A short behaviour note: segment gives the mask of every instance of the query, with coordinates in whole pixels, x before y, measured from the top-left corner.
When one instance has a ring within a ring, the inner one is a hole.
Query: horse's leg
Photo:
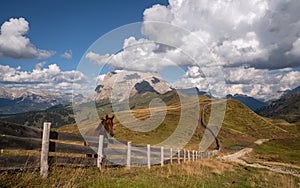
[[[90,158],[94,155],[92,154],[86,154],[86,157],[90,157]],[[84,142],[84,146],[88,146],[90,145],[86,142]]]

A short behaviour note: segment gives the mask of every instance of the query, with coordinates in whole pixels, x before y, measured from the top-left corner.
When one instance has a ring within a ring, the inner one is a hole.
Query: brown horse
[[[88,130],[85,134],[87,136],[99,137],[99,135],[103,135],[104,136],[104,140],[107,140],[108,138],[107,133],[109,133],[109,135],[113,137],[114,135],[113,128],[113,124],[114,114],[113,116],[109,118],[109,117],[107,114],[106,117],[102,119],[101,120],[101,121],[97,127],[97,128],[94,129],[94,128]],[[84,143],[84,146],[88,146],[90,145],[86,140]],[[87,157],[92,157],[92,154],[87,154]],[[97,158],[97,155],[94,155],[94,158]]]

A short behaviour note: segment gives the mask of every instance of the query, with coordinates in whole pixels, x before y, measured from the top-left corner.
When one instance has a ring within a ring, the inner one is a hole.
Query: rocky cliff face
[[[151,92],[159,94],[163,94],[167,92],[172,90],[168,84],[164,81],[158,73],[150,73],[130,71],[120,71],[118,72],[110,72],[100,79],[97,86],[95,90],[96,94],[95,99],[98,100],[110,98],[111,99],[119,100],[123,100],[134,95],[143,93],[147,92]]]

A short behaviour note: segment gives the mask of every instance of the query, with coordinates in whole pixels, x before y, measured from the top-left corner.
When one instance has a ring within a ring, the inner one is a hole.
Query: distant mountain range
[[[236,100],[229,99],[227,102],[227,107],[224,119],[224,124],[222,125],[227,127],[226,128],[222,128],[218,136],[220,139],[229,143],[223,147],[227,150],[236,146],[236,142],[240,146],[247,146],[252,144],[257,139],[262,137],[271,139],[284,134],[281,130],[277,128],[269,121],[267,121]],[[42,127],[44,121],[48,121],[52,122],[52,127],[57,128],[63,126],[62,130],[72,130],[77,129],[74,118],[72,106],[65,106],[62,108],[37,112],[28,112],[11,117],[3,119],[3,121],[28,126]],[[166,116],[165,121],[156,130],[146,134],[143,132],[130,131],[128,128],[124,128],[122,124],[116,122],[117,139],[124,140],[138,137],[145,140],[163,138],[162,135],[164,136],[175,130],[181,114],[180,109],[176,108],[170,108]],[[177,106],[180,105],[180,99],[177,91],[174,90],[160,95],[151,92],[147,92],[135,95],[131,105],[134,105],[133,109],[143,116],[138,117],[146,117],[143,109],[148,108],[152,98],[160,97],[165,102],[168,107],[173,105]],[[102,109],[106,109],[104,113],[112,113],[111,105],[102,103],[98,107],[98,113],[101,113]],[[200,100],[201,104],[209,103],[210,100],[206,97],[201,97]],[[204,128],[200,126],[199,132],[195,132],[196,138],[204,132]],[[188,105],[185,109],[189,109],[193,107]],[[100,118],[103,114],[99,114]]]
[[[264,102],[259,100],[252,97],[247,96],[247,95],[236,94],[234,95],[227,95],[227,98],[230,99],[234,99],[239,101],[243,103],[244,104],[253,111],[255,111],[260,108],[266,105],[267,103]]]
[[[300,96],[299,87],[294,90],[290,91],[290,92],[279,99],[274,101],[268,105],[261,108],[257,110],[257,113],[263,116],[273,118],[279,119],[283,119],[289,122],[295,122],[300,121]]]
[[[300,86],[297,87],[291,90],[286,90],[281,98],[291,94],[294,93],[299,93],[300,91]]]
[[[99,81],[95,91],[96,106],[99,114],[104,113],[112,112],[111,100],[109,98],[114,94],[120,102],[129,96],[129,101],[130,109],[139,109],[149,105],[149,102],[154,98],[160,97],[167,103],[173,104],[179,101],[178,92],[188,96],[200,95],[213,98],[210,93],[201,91],[197,88],[177,89],[172,88],[163,80],[159,74],[155,73],[144,73],[128,71],[121,72],[111,72],[107,74]],[[56,93],[48,91],[22,90],[18,89],[0,88],[0,116],[2,116],[4,121],[36,126],[40,126],[45,119],[55,119],[57,127],[75,122],[72,107],[70,104],[72,98],[72,94]],[[299,95],[300,86],[292,90],[286,91],[282,98],[273,102],[268,104],[255,98],[244,95],[236,94],[227,96],[228,99],[234,99],[240,101],[253,111],[267,117],[278,118],[282,118],[292,122],[299,120],[300,93]],[[77,95],[75,99],[85,101],[83,96]],[[15,116],[10,116],[6,117],[6,114],[18,114]],[[116,87],[114,91],[113,86]]]
[[[227,95],[227,98],[233,99],[237,100],[241,102],[247,106],[252,110],[256,112],[257,111],[262,108],[269,106],[274,102],[279,101],[277,100],[283,99],[287,96],[288,96],[294,93],[299,93],[300,91],[300,86],[291,90],[279,91],[271,97],[267,99],[263,100],[258,99],[245,95],[238,94],[232,95]]]
[[[180,89],[177,89],[175,90],[186,95],[191,96],[196,96],[194,95],[203,96],[211,97],[213,96],[209,93],[204,91],[201,91],[196,87],[192,88]]]
[[[209,93],[202,91],[195,87],[196,88],[175,89],[170,87],[162,78],[158,73],[127,71],[119,71],[117,72],[109,72],[99,80],[95,89],[95,93],[94,97],[95,101],[112,100],[125,101],[123,100],[128,99],[138,94],[142,94],[147,92],[159,95],[165,94],[174,90],[189,96],[198,95],[206,96],[212,98],[213,96]],[[39,111],[41,110],[61,108],[65,105],[72,103],[72,93],[53,92],[48,90],[30,90],[20,89],[4,88],[0,87],[0,116],[4,116],[8,114],[17,114],[32,111]],[[239,101],[248,106],[251,110],[256,111],[259,109],[264,109],[263,107],[269,104],[276,99],[284,98],[290,94],[300,92],[300,86],[292,90],[280,91],[271,98],[264,101],[245,95],[237,94],[231,95],[227,95],[227,99],[234,99]],[[85,101],[87,99],[82,95],[75,95],[74,100],[81,102]],[[265,110],[259,110],[260,113],[265,114]],[[270,109],[270,107],[266,107],[265,109]]]
[[[54,92],[47,90],[32,90],[20,89],[4,88],[0,87],[0,115],[8,114],[12,114],[23,113],[28,111],[45,110],[49,108],[54,108],[58,105],[64,105],[72,103],[72,93],[68,93]],[[75,100],[84,100],[84,98],[81,94],[75,97]]]
[[[291,90],[278,91],[272,96],[267,99],[263,100],[267,103],[269,103],[273,101],[277,100],[286,96],[292,93],[299,92],[300,92],[300,86],[297,87]]]
[[[116,100],[121,101],[129,97],[147,92],[158,94],[164,94],[172,90],[166,82],[161,77],[158,73],[148,73],[128,71],[122,71],[118,72],[110,72],[105,75],[104,79],[100,80],[95,90],[94,99],[97,101],[111,99],[112,93]],[[37,111],[60,108],[71,103],[72,102],[72,93],[55,92],[47,90],[31,90],[12,88],[6,88],[0,87],[0,116],[4,116],[23,113],[31,111]],[[83,102],[92,97],[85,97],[80,94],[73,97],[73,100],[79,102]],[[115,86],[116,90],[113,90],[113,86]]]

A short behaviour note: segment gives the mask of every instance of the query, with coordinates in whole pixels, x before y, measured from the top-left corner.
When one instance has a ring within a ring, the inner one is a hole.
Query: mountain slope
[[[218,137],[221,143],[222,151],[232,150],[236,147],[248,147],[252,145],[254,141],[262,138],[273,139],[282,138],[290,133],[273,124],[273,123],[265,118],[260,116],[252,111],[245,105],[238,101],[229,99],[227,102],[225,117],[220,131]],[[173,91],[159,96],[167,104],[167,113],[165,118],[159,126],[153,130],[148,132],[141,132],[133,131],[121,124],[117,118],[114,121],[114,131],[116,139],[125,141],[128,140],[135,144],[144,145],[149,144],[154,145],[160,143],[171,135],[175,130],[182,115],[180,102],[178,96],[175,91]],[[157,95],[152,93],[144,93],[137,98],[129,105],[133,105],[130,111],[135,117],[141,120],[144,120],[150,117],[150,111],[148,107],[148,103],[153,97],[157,97]],[[197,149],[202,138],[204,128],[199,120],[198,127],[195,132],[190,141],[185,148],[192,149]],[[200,106],[210,103],[213,99],[203,96],[199,97]],[[74,125],[66,125],[58,129],[74,131]],[[210,108],[208,107],[205,111],[205,121],[207,122],[209,119]],[[192,105],[185,108],[187,109],[192,111],[194,106]],[[156,108],[152,111],[159,111],[164,110],[161,108]],[[190,125],[187,121],[186,126]],[[198,113],[201,117],[201,112]],[[211,147],[214,148],[215,144]],[[147,98],[147,100],[141,100]],[[100,110],[103,107],[99,107]]]
[[[228,100],[227,103],[225,116],[221,130],[218,136],[222,145],[223,145],[223,149],[229,149],[233,148],[237,146],[248,147],[252,145],[252,143],[258,139],[276,139],[289,134],[282,129],[278,127],[266,118],[262,117],[251,110],[247,106],[240,102],[236,100]]]
[[[10,122],[13,123],[21,125],[32,126],[42,128],[43,124],[43,122],[51,122],[53,128],[63,126],[63,125],[75,123],[74,115],[73,114],[73,110],[72,106],[67,105],[69,106],[60,107],[54,109],[50,109],[42,111],[32,111],[18,114],[6,117],[1,118],[0,121]]]
[[[259,108],[261,108],[261,107],[266,105],[266,103],[256,99],[252,97],[251,97],[244,95],[236,94],[234,95],[227,95],[227,98],[232,99],[233,99],[237,100],[241,102],[250,108],[251,110],[255,111]]]
[[[282,98],[290,94],[300,92],[300,86],[299,86],[291,90],[289,90],[277,91],[277,92],[273,94],[274,95],[270,97],[266,100],[264,101],[268,103],[269,103]]]
[[[289,122],[295,122],[300,120],[300,92],[294,92],[278,100],[274,101],[270,104],[257,110],[257,113],[263,116],[268,117],[279,119],[283,119]]]
[[[300,91],[300,86],[297,87],[291,90],[286,90],[284,93],[281,97],[282,98],[288,95],[295,93],[299,93]]]
[[[31,111],[23,113],[7,116],[3,116],[0,120],[3,121],[10,122],[18,124],[30,126],[41,127],[43,122],[46,121],[52,122],[53,127],[58,127],[69,124],[75,123],[73,108],[71,105],[61,106],[63,105],[57,105],[45,110],[35,111]],[[171,91],[161,95],[151,92],[146,92],[132,96],[129,100],[129,109],[142,109],[147,108],[152,99],[157,98],[161,98],[168,105],[173,104],[177,104],[179,100],[178,96],[176,91]],[[96,106],[98,113],[99,117],[104,115],[113,113],[111,102],[107,99],[103,99],[96,102]],[[87,108],[84,106],[89,106],[87,102],[80,104],[82,108]]]
[[[220,131],[218,137],[220,139],[222,150],[226,151],[238,146],[244,147],[248,147],[256,140],[262,138],[273,139],[279,138],[288,133],[274,125],[273,123],[255,113],[239,101],[229,99],[227,102],[225,117]],[[114,121],[115,125],[114,128],[115,138],[122,141],[130,140],[135,144],[150,144],[152,145],[157,144],[169,137],[177,127],[179,120],[182,116],[181,111],[181,106],[179,97],[177,91],[170,91],[170,92],[160,95],[150,92],[139,94],[130,100],[130,112],[138,119],[143,120],[150,117],[149,103],[151,99],[159,97],[164,101],[167,107],[167,111],[166,116],[162,123],[156,128],[148,132],[141,132],[133,131],[122,125],[117,118]],[[44,120],[52,122],[53,128],[58,127],[63,130],[73,132],[77,129],[74,119],[73,110],[71,106],[64,106],[66,107],[56,109],[36,112],[30,112],[3,119],[3,121],[13,122],[18,124],[41,127]],[[201,121],[199,121],[198,127],[187,146],[190,149],[197,149],[202,138],[204,129],[201,125]],[[98,103],[97,105],[99,116],[104,115],[101,113],[112,113],[111,104],[106,102],[107,103]],[[203,96],[199,96],[199,101],[200,107],[211,102],[213,99]],[[184,110],[194,111],[195,104],[191,102],[190,106],[186,106]],[[205,111],[205,121],[207,122],[209,119],[210,108],[208,107]],[[158,111],[164,110],[163,108],[157,107],[151,110]],[[201,117],[203,108],[200,108],[199,116]],[[185,125],[189,126],[188,121]],[[194,98],[198,96],[193,96]]]

